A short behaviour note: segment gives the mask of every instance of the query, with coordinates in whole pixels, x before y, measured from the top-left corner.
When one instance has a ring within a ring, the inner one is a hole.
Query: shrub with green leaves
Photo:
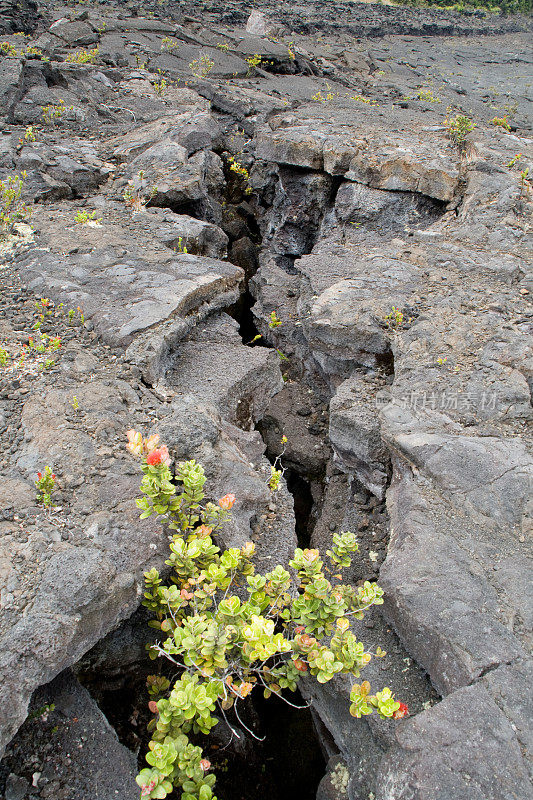
[[[382,589],[369,581],[358,587],[341,583],[340,569],[349,566],[358,546],[352,532],[335,533],[326,564],[317,550],[297,548],[289,564],[292,574],[280,564],[264,574],[257,573],[253,562],[255,546],[251,543],[221,551],[213,537],[225,522],[236,499],[231,493],[214,502],[204,502],[205,470],[194,461],[179,463],[173,474],[169,452],[156,435],[145,440],[137,431],[129,431],[127,449],[142,460],[141,498],[136,501],[143,519],[156,513],[170,531],[169,577],[165,582],[155,568],[145,573],[144,605],[154,614],[151,626],[160,632],[159,641],[148,649],[151,659],[168,658],[176,672],[172,680],[159,676],[149,677],[150,708],[155,715],[149,726],[152,736],[146,759],[149,765],[137,777],[143,799],[164,798],[176,787],[181,787],[182,800],[214,800],[215,775],[207,774],[211,764],[189,737],[207,733],[223,719],[237,737],[236,725],[244,726],[238,707],[253,690],[261,690],[266,697],[296,690],[301,677],[306,674],[325,684],[340,672],[357,676],[372,656],[351,630],[351,620],[360,619],[370,606],[382,603]],[[352,687],[350,711],[355,718],[375,711],[381,716],[399,718],[407,714],[407,706],[395,700],[389,688],[371,695],[368,681]],[[377,656],[386,655],[378,648]]]
[[[99,51],[98,46],[93,49],[81,49],[73,53],[69,53],[67,56],[66,61],[71,63],[80,64],[84,64],[93,63],[96,59],[98,55]]]
[[[476,125],[470,118],[463,114],[458,114],[451,116],[449,108],[444,124],[446,132],[451,141],[458,149],[462,154],[466,151],[469,134],[476,128]]]
[[[208,78],[207,77],[215,65],[215,61],[206,54],[202,54],[199,59],[194,59],[189,65],[191,71],[194,76],[200,79]]]
[[[16,224],[24,221],[30,216],[31,210],[22,199],[22,193],[27,174],[24,170],[21,173],[6,177],[4,180],[0,180],[0,235],[8,235],[12,233]]]

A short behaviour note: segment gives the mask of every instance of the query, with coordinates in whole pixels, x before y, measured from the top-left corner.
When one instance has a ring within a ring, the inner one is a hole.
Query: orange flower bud
[[[167,448],[164,444],[161,448],[152,450],[146,457],[146,463],[151,466],[162,464],[169,466],[171,462],[170,461],[169,453]]]
[[[218,502],[220,507],[224,510],[230,510],[233,506],[236,501],[236,497],[232,494],[226,494],[224,497],[220,498]]]
[[[393,718],[396,719],[400,719],[406,716],[409,712],[407,704],[400,702],[400,706],[398,710],[393,714]]]

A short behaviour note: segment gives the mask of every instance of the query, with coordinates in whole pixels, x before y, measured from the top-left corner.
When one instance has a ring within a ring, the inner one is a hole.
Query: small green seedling
[[[393,305],[391,312],[385,316],[385,321],[388,327],[394,330],[398,330],[402,325],[404,320],[404,316],[402,312],[397,308]]]
[[[282,325],[282,321],[281,320],[277,315],[276,311],[272,311],[270,315],[270,319],[269,326],[270,329],[274,329]]]

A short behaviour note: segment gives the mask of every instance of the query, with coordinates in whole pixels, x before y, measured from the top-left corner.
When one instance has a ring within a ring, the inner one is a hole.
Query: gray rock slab
[[[226,315],[222,314],[198,325],[194,333],[178,346],[166,374],[165,383],[171,391],[180,394],[194,394],[209,400],[225,418],[247,430],[263,417],[270,398],[283,387],[278,355],[265,347],[244,348],[237,331],[237,323]]]
[[[332,447],[347,471],[352,472],[363,485],[377,497],[382,498],[388,483],[389,453],[382,440],[376,404],[372,402],[375,387],[367,384],[359,378],[353,377],[339,385],[330,403],[329,430],[329,437]]]
[[[82,307],[87,320],[91,321],[96,331],[109,343],[127,345],[137,333],[153,327],[173,317],[184,317],[198,311],[200,307],[225,294],[230,303],[244,275],[243,270],[226,262],[192,255],[177,253],[163,263],[156,265],[123,257],[111,248],[65,259],[45,251],[34,251],[20,262],[28,276],[30,286],[41,295],[56,298],[70,308]]]
[[[502,530],[493,525],[489,536],[484,518],[467,513],[459,513],[457,505],[438,494],[423,471],[413,474],[407,464],[393,458],[394,474],[387,496],[392,531],[387,558],[381,568],[379,580],[386,593],[385,613],[394,625],[409,652],[427,669],[433,683],[440,692],[447,693],[470,682],[494,666],[510,662],[524,654],[520,638],[514,635],[510,622],[513,617],[528,600],[520,594],[516,597],[508,592],[504,594],[494,580],[493,559],[500,559],[502,551],[512,553],[516,571],[529,570],[517,535],[510,540],[507,526]]]
[[[443,134],[427,133],[423,136],[412,130],[408,136],[374,128],[371,134],[360,129],[356,113],[348,109],[333,108],[334,116],[328,115],[313,105],[299,110],[298,120],[287,115],[268,121],[272,130],[262,130],[257,136],[257,155],[264,160],[306,168],[321,169],[332,175],[343,175],[348,179],[379,189],[419,192],[444,201],[452,200],[458,185],[459,173],[453,156],[448,154]]]
[[[429,710],[412,719],[403,721],[396,729],[396,744],[383,758],[377,780],[376,800],[434,800],[439,797],[448,800],[500,800],[526,800],[533,797],[533,790],[524,759],[511,724],[482,685],[463,687]]]
[[[50,31],[56,36],[64,41],[67,45],[86,46],[98,42],[99,36],[88,23],[77,20],[71,22],[65,19],[59,19],[50,26]]]
[[[188,44],[180,44],[178,48],[171,53],[165,53],[156,56],[149,61],[149,68],[155,72],[160,69],[171,75],[188,75],[190,80],[200,80],[209,77],[223,78],[242,77],[248,73],[250,67],[245,60],[231,53],[226,53],[217,48],[200,47]],[[205,57],[206,61],[200,62]]]

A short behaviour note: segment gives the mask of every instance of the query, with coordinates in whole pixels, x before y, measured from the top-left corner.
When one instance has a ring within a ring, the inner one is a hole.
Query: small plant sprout
[[[101,224],[102,218],[97,218],[97,212],[95,211],[90,212],[83,210],[78,210],[75,215],[75,224],[87,224],[92,223],[96,225]]]
[[[5,56],[12,57],[19,57],[19,52],[15,46],[8,42],[4,41],[0,43],[0,54]]]
[[[374,106],[378,105],[377,101],[360,94],[350,95],[350,99],[351,99],[357,102],[360,102],[364,104]]]
[[[444,366],[445,365],[447,361],[447,357],[440,357],[436,359],[436,361],[437,365],[442,366]]]
[[[261,334],[258,334],[254,336],[253,339],[246,343],[248,345],[254,344],[256,342],[262,339],[263,338]]]
[[[161,40],[161,50],[166,50],[171,51],[179,48],[179,43],[166,36]]]
[[[148,651],[151,658],[171,661],[172,679],[159,674],[148,677],[149,707],[154,716],[148,726],[151,736],[146,757],[147,765],[136,778],[143,800],[164,800],[176,787],[184,800],[216,800],[213,791],[215,779],[210,762],[203,754],[198,734],[207,735],[218,723],[226,723],[231,736],[240,737],[239,728],[257,738],[239,712],[248,695],[261,690],[265,698],[275,695],[294,707],[299,707],[285,695],[296,690],[302,675],[324,684],[340,674],[357,677],[373,656],[351,630],[351,620],[361,619],[368,608],[383,603],[383,590],[368,581],[361,586],[341,582],[338,573],[349,565],[358,546],[353,532],[336,532],[325,562],[318,550],[297,548],[289,564],[292,574],[280,564],[265,574],[256,573],[253,542],[221,551],[214,537],[230,517],[237,498],[229,492],[217,501],[204,502],[206,477],[202,466],[193,461],[180,462],[172,472],[170,453],[155,434],[146,439],[134,429],[128,432],[127,450],[142,461],[141,497],[137,501],[143,520],[155,514],[172,532],[167,563],[171,571],[166,583],[155,567],[146,572],[143,604],[152,614],[151,626],[159,635]],[[375,711],[383,718],[397,719],[409,713],[406,705],[396,700],[387,686],[372,695],[368,681],[351,686],[350,713],[357,718]]]
[[[291,40],[287,45],[287,49],[289,57],[291,61],[294,61],[296,57],[295,54],[295,46],[294,41]]]
[[[249,177],[249,174],[247,169],[235,159],[232,155],[229,160],[230,162],[230,170],[236,174],[242,177],[247,181]]]
[[[271,466],[271,475],[268,482],[269,487],[272,492],[274,492],[278,490],[281,478],[283,474],[283,470],[277,469],[273,466]]]
[[[38,48],[34,46],[30,45],[25,48],[25,49],[21,51],[21,55],[28,57],[35,57],[44,61],[48,61],[50,59],[43,57],[42,51]]]
[[[282,325],[282,321],[281,320],[277,315],[276,311],[272,311],[270,314],[269,328],[272,329],[278,328]]]
[[[286,445],[288,441],[287,437],[283,435],[280,441],[282,448],[279,454],[277,455],[271,468],[271,473],[268,482],[269,489],[273,492],[278,491],[281,479],[284,473],[284,469],[281,461],[286,449]]]
[[[388,327],[394,330],[398,330],[402,325],[404,320],[404,316],[402,312],[397,308],[393,305],[391,312],[385,316],[385,321]]]
[[[50,354],[60,349],[61,345],[61,338],[58,336],[49,336],[48,334],[39,332],[39,339],[37,342],[33,337],[29,337],[28,346],[29,351],[33,350],[37,353],[42,354]]]
[[[62,120],[67,111],[74,111],[74,106],[65,107],[64,100],[60,99],[57,104],[50,104],[41,107],[43,122],[48,125],[54,125]]]
[[[229,45],[226,43],[217,43],[215,47],[223,52],[228,52],[229,50]]]
[[[529,177],[529,167],[520,173],[519,179],[520,191],[520,196],[522,197],[528,195],[531,191],[531,183]]]
[[[50,507],[52,504],[52,495],[55,488],[56,476],[52,471],[51,467],[46,466],[44,472],[38,472],[35,482],[35,486],[37,491],[37,502],[45,507]]]
[[[149,188],[144,176],[144,171],[141,170],[134,178],[129,181],[127,186],[123,193],[123,198],[126,205],[131,208],[134,214],[140,212],[153,198],[157,193],[157,187],[153,186]]]
[[[187,254],[188,252],[187,246],[183,244],[183,238],[180,236],[178,239],[177,251],[184,254]]]
[[[0,347],[0,367],[5,368],[8,362],[9,356],[9,355],[8,351],[1,346]]]
[[[491,123],[496,126],[504,129],[508,132],[511,132],[511,127],[507,119],[507,115],[501,118],[495,116],[495,117],[491,119]]]
[[[333,100],[340,93],[335,93],[331,91],[330,85],[326,81],[326,85],[327,91],[325,97],[320,90],[311,98],[319,102],[324,102]]]
[[[446,132],[452,143],[457,147],[461,154],[466,153],[468,136],[475,128],[476,124],[469,118],[461,113],[451,117],[451,109],[448,108],[444,124]]]
[[[100,48],[96,47],[91,50],[86,49],[82,49],[68,55],[66,60],[71,63],[82,64],[93,63],[96,59]]]
[[[418,100],[431,103],[441,103],[441,99],[433,94],[431,88],[420,87],[417,91],[416,97],[417,95]]]
[[[261,66],[261,56],[257,53],[253,55],[246,58],[246,61],[248,65],[248,75],[251,75],[255,73],[255,70]]]
[[[239,176],[246,185],[245,190],[245,194],[251,194],[252,190],[249,184],[249,180],[250,176],[247,168],[239,162],[238,162],[234,156],[229,156],[230,171]]]
[[[20,174],[16,174],[11,176],[7,176],[4,180],[0,180],[0,235],[6,236],[13,233],[14,229],[17,224],[25,221],[31,215],[31,210],[22,199],[22,194],[27,174],[23,169]]]
[[[507,168],[511,168],[517,164],[521,159],[522,157],[522,153],[517,153],[506,165]]]
[[[36,330],[40,329],[41,323],[45,321],[45,316],[51,316],[53,312],[53,306],[48,298],[41,298],[40,300],[35,302],[35,306],[38,316],[38,322],[34,324],[33,329]]]
[[[22,199],[22,193],[27,175],[26,171],[22,170],[20,175],[9,175],[4,180],[0,180],[0,235],[6,236],[13,232],[15,225],[20,222],[24,222],[31,214],[31,210]]]
[[[36,136],[35,131],[33,126],[28,126],[25,130],[24,134],[19,140],[19,142],[22,146],[26,142],[36,142]]]
[[[79,411],[80,406],[79,403],[77,396],[73,396],[72,401],[71,399],[70,404],[75,412]]]
[[[215,63],[208,55],[204,54],[201,57],[190,62],[189,67],[193,75],[197,78],[202,79],[206,78],[214,67]]]
[[[28,720],[40,719],[41,722],[45,722],[48,720],[49,714],[55,710],[55,704],[47,704],[35,710],[28,715]]]
[[[158,68],[159,80],[154,82],[153,85],[156,92],[160,96],[164,95],[169,85],[169,84],[165,77],[163,77],[161,69]]]
[[[350,778],[350,774],[344,763],[337,763],[330,775],[330,781],[337,793],[337,797],[348,797],[348,786]]]

